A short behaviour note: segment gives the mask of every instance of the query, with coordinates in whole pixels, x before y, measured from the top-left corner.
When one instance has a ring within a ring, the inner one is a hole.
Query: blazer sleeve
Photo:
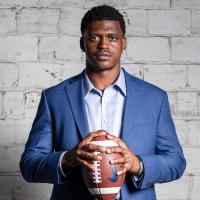
[[[31,182],[41,182],[58,184],[62,183],[62,176],[59,169],[59,161],[60,157],[63,152],[55,152],[53,146],[53,140],[52,121],[49,110],[44,90],[41,95],[40,103],[39,104],[37,113],[33,123],[32,128],[30,132],[29,137],[25,146],[25,149],[21,157],[20,164],[20,168],[22,175],[26,181]]]
[[[143,161],[144,169],[144,176],[142,182],[140,186],[141,189],[152,186],[156,183],[161,183],[171,181],[179,178],[183,173],[185,169],[186,165],[186,161],[184,157],[182,149],[180,145],[177,137],[175,128],[170,111],[169,103],[168,100],[167,93],[165,92],[157,123],[157,128],[156,143],[155,154],[149,155],[140,155],[141,160]]]

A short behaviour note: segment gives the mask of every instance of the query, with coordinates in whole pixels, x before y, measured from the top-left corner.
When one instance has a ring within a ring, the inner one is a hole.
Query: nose
[[[98,44],[98,48],[103,49],[107,49],[108,47],[108,41],[106,37],[101,37]]]

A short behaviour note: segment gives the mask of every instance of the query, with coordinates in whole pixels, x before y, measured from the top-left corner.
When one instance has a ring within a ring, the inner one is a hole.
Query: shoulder
[[[82,79],[83,73],[82,71],[80,74],[76,75],[65,80],[56,85],[53,86],[45,89],[44,91],[43,89],[43,93],[46,95],[44,96],[53,96],[60,95],[64,93],[65,93],[65,88],[67,85],[77,81],[80,81]]]
[[[166,91],[153,84],[141,79],[134,76],[130,74],[125,70],[124,71],[126,82],[126,84],[129,84],[129,86],[126,86],[132,90],[136,90],[143,94],[145,96],[157,97],[161,97],[161,99],[164,95],[165,97]]]
[[[126,80],[127,84],[133,84],[133,86],[138,87],[136,88],[141,89],[145,91],[145,92],[150,91],[148,92],[153,92],[162,94],[166,92],[165,91],[157,86],[153,84],[143,80],[132,75],[125,70],[124,69],[124,74],[127,81]]]

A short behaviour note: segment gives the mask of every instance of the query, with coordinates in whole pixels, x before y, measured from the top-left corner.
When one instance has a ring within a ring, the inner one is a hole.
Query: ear
[[[85,52],[84,43],[83,37],[81,37],[80,40],[80,47],[83,52]]]
[[[126,42],[126,37],[124,36],[123,40],[122,49],[125,50],[126,48],[127,40]]]

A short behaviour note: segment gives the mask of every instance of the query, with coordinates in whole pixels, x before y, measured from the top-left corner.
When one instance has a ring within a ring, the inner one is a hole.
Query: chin
[[[112,63],[109,61],[97,61],[96,59],[96,62],[90,63],[86,63],[88,69],[92,70],[93,71],[104,71],[111,70],[118,67],[117,66],[117,65],[113,63]]]
[[[104,63],[96,63],[94,67],[94,69],[96,69],[98,71],[103,71],[110,70],[116,67],[115,65]]]

